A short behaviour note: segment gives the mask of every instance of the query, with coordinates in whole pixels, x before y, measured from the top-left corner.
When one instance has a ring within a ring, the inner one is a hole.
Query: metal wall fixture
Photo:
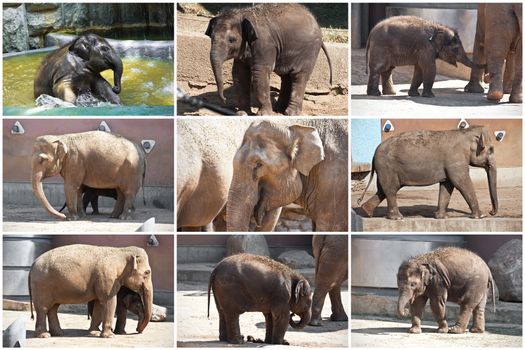
[[[395,130],[394,125],[389,121],[391,120],[386,120],[386,121],[383,126],[382,130],[387,133]]]
[[[141,142],[142,146],[146,153],[150,153],[151,151],[154,147],[156,142],[154,141],[156,140],[142,140]]]
[[[457,127],[459,129],[465,129],[470,127],[469,123],[465,120],[467,119],[462,118],[458,124]]]
[[[24,134],[25,132],[25,130],[22,125],[19,121],[16,121],[11,128],[11,134]]]
[[[158,247],[160,244],[158,240],[157,239],[153,233],[149,238],[147,244],[147,246],[154,247]]]
[[[504,130],[500,130],[498,131],[494,131],[494,136],[495,134],[496,141],[500,142],[503,141],[504,138],[506,134],[506,131]]]
[[[101,131],[110,132],[111,132],[111,130],[108,125],[105,121],[102,121],[99,126],[97,130]]]

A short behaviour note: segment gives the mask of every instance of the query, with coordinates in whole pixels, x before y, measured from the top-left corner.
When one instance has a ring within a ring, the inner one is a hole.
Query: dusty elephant
[[[31,309],[31,316],[33,320],[33,303],[37,315],[35,331],[37,337],[61,336],[63,332],[60,326],[57,313],[60,304],[72,304],[87,303],[93,300],[98,300],[94,305],[94,315],[103,322],[101,337],[113,337],[111,329],[117,305],[117,295],[122,286],[126,287],[139,293],[143,301],[144,315],[142,322],[138,324],[137,331],[142,332],[148,324],[151,318],[153,301],[153,289],[148,256],[144,249],[136,247],[114,248],[78,244],[59,247],[51,250],[38,257],[33,264],[29,273],[29,290]],[[49,333],[46,328],[46,315],[49,322]],[[93,331],[92,335],[98,335],[97,331]]]
[[[208,316],[209,318],[210,295],[212,289],[220,320],[219,327],[219,340],[231,343],[243,343],[244,339],[240,333],[239,322],[239,315],[245,312],[263,312],[266,322],[266,334],[264,342],[270,344],[289,344],[283,339],[288,326],[299,329],[304,328],[309,322],[311,318],[312,291],[308,282],[304,277],[283,264],[269,258],[250,254],[237,254],[226,258],[217,264],[210,277],[208,288]],[[300,316],[300,322],[295,322],[292,318],[294,314]]]
[[[482,334],[485,330],[485,309],[490,285],[492,289],[492,293],[495,312],[494,284],[490,270],[485,262],[477,255],[467,250],[453,247],[447,247],[417,256],[402,263],[399,268],[397,276],[397,282],[399,290],[398,311],[401,316],[412,316],[412,326],[409,330],[410,333],[421,333],[421,319],[426,302],[429,298],[432,313],[438,324],[438,333],[464,333],[468,325],[471,313],[473,314],[473,324],[469,332]],[[447,322],[445,309],[447,301],[457,302],[460,306],[459,314],[455,325],[449,328]],[[410,311],[404,308],[410,302]]]
[[[130,311],[138,317],[138,327],[144,320],[144,306],[140,294],[124,286],[120,288],[117,294],[117,300],[116,313],[117,319],[114,330],[114,334],[126,334],[125,327],[127,319],[127,312]],[[99,326],[102,321],[102,314],[94,315],[95,303],[98,303],[98,300],[93,300],[88,303],[88,319],[91,315],[91,324],[89,330],[90,331],[100,332]],[[102,310],[102,308],[98,306],[97,310]]]
[[[331,321],[347,321],[348,317],[345,312],[343,304],[341,300],[341,284],[348,279],[348,235],[314,235],[312,239],[312,246],[315,259],[315,289],[313,297],[311,325],[317,326],[321,326],[321,314],[327,292],[329,294],[332,308]]]
[[[324,120],[301,120],[299,124],[290,125],[278,124],[267,121],[255,121],[246,131],[243,141],[234,158],[233,166],[234,172],[227,203],[227,231],[247,231],[252,216],[259,227],[273,227],[277,221],[282,207],[295,202],[303,207],[313,222],[315,231],[347,231],[348,223],[348,137],[347,122],[342,120]],[[273,226],[267,223],[273,222]]]
[[[492,206],[491,215],[496,215],[498,208],[497,185],[497,171],[494,148],[490,134],[484,126],[473,126],[465,129],[442,131],[413,131],[405,132],[384,141],[376,148],[372,162],[372,169],[370,178],[367,186],[356,203],[360,204],[372,180],[374,171],[377,173],[377,193],[361,206],[368,216],[372,216],[374,210],[386,197],[388,204],[387,218],[396,220],[403,219],[397,204],[397,191],[405,186],[425,186],[440,183],[438,206],[435,217],[439,219],[448,217],[446,212],[454,187],[459,190],[469,206],[471,213],[470,218],[481,218],[485,215],[481,213],[473,184],[469,174],[469,166],[485,168],[487,175]]]
[[[140,146],[118,135],[100,131],[91,131],[82,133],[58,135],[47,135],[38,137],[33,145],[32,162],[32,186],[34,194],[49,214],[61,219],[66,219],[65,215],[55,210],[48,201],[43,191],[42,179],[60,174],[64,179],[64,189],[69,213],[67,219],[74,219],[84,215],[82,204],[82,184],[94,188],[113,188],[117,190],[117,201],[110,217],[126,219],[131,216],[136,194],[143,185],[146,169],[146,160],[144,151]]]
[[[321,31],[313,15],[301,4],[261,4],[254,7],[239,9],[230,9],[211,19],[205,34],[211,38],[210,59],[220,98],[224,103],[222,65],[224,61],[234,58],[232,73],[238,100],[237,108],[251,114],[251,92],[258,108],[257,115],[271,115],[272,109],[270,94],[270,76],[273,71],[282,78],[279,97],[274,110],[289,115],[300,115],[302,108],[302,103],[307,83],[313,70],[321,47],[326,55],[330,69],[330,86],[332,82],[332,70],[329,56],[322,40]]]
[[[34,83],[34,98],[44,94],[54,96],[73,104],[80,94],[90,92],[99,99],[116,104],[122,104],[119,95],[121,88],[121,79],[123,71],[123,64],[118,54],[104,38],[94,34],[86,34],[80,36],[68,44],[54,51],[44,59],[37,73]],[[114,72],[114,86],[112,87],[99,73],[111,68]]]
[[[478,4],[478,12],[473,61],[477,64],[487,64],[485,78],[490,84],[487,99],[495,101],[501,100],[504,93],[511,93],[509,101],[513,103],[522,103],[522,40],[521,36],[522,30],[522,3],[499,4],[495,3]],[[479,68],[472,68],[470,82],[465,87],[465,92],[483,93],[484,90],[480,83],[483,76],[484,70]],[[505,72],[502,71],[505,64]]]
[[[92,215],[99,215],[98,204],[98,197],[103,196],[115,199],[117,199],[117,193],[116,189],[98,189],[87,186],[82,185],[81,191],[82,201],[82,207],[85,214],[89,204],[91,204],[93,210]],[[67,203],[66,202],[58,212],[62,212],[66,207]]]
[[[241,142],[245,130],[249,126],[249,122],[237,120],[182,120],[177,123],[177,228],[186,230],[204,227],[207,231],[213,231],[213,221],[225,206],[233,172],[232,162],[236,151]]]
[[[408,92],[408,96],[419,96],[418,88],[423,83],[423,97],[434,97],[432,90],[436,74],[436,59],[440,59],[455,66],[457,61],[471,68],[472,63],[466,54],[458,33],[454,30],[443,25],[413,16],[395,16],[379,22],[371,31],[368,38],[366,48],[366,66],[368,70],[368,76],[367,95],[381,96],[378,86],[381,77],[382,95],[392,95],[396,94],[393,84],[392,71],[397,66],[414,65],[414,72],[410,88]]]

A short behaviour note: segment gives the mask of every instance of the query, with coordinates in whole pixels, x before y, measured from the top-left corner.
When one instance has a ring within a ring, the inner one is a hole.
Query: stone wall
[[[3,5],[3,52],[13,52],[44,47],[44,36],[51,32],[65,31],[74,32],[99,29],[128,28],[140,26],[173,28],[174,17],[173,4],[143,3],[126,4],[96,3],[83,4],[73,3],[11,3]]]

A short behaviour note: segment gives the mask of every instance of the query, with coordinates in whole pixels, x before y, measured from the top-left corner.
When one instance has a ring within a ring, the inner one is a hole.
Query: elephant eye
[[[262,167],[262,163],[259,161],[258,160],[255,164],[255,168],[258,169],[256,168],[261,168]]]
[[[411,286],[412,288],[416,286],[416,283],[415,282],[411,282],[410,284],[410,288]]]
[[[231,38],[230,36],[228,40],[229,42],[230,43],[235,43],[236,42],[236,38],[231,36]]]
[[[144,274],[147,275],[149,275],[151,272],[151,270],[146,270]]]

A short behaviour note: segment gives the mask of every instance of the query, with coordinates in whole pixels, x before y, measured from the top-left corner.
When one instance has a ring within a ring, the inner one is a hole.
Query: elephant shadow
[[[68,328],[70,329],[63,329],[63,335],[60,337],[67,338],[89,337],[89,333],[87,329],[74,329]],[[26,332],[26,336],[28,339],[31,338],[36,338],[35,331],[27,330]]]
[[[318,333],[325,333],[338,331],[348,329],[348,322],[340,322],[330,321],[329,318],[324,318],[322,326],[308,326],[302,329],[295,329],[291,327],[288,327],[287,332],[295,332]],[[266,329],[266,322],[258,322],[255,326],[260,329]]]
[[[206,102],[220,107],[229,109],[235,112],[235,109],[232,105],[224,104],[220,99],[216,90],[212,91],[206,92],[192,96]],[[177,102],[177,115],[198,115],[198,111],[203,107],[194,106],[188,103],[185,103],[179,100]],[[234,88],[231,86],[224,89],[224,95],[227,101],[227,103],[235,101],[235,95]]]
[[[411,206],[400,206],[399,209],[402,215],[406,218],[417,217],[430,218],[434,218],[434,214],[437,210],[437,207],[432,205],[415,205]],[[452,217],[467,217],[471,214],[467,211],[450,208],[448,208],[447,213]],[[388,210],[388,207],[379,207],[374,210],[373,218],[386,218]],[[353,209],[357,215],[367,218],[368,216],[361,207],[353,207]]]
[[[409,327],[369,327],[371,328],[352,329],[352,333],[366,334],[375,335],[379,335],[402,334],[408,334]],[[422,326],[422,333],[437,333],[437,330],[430,327]]]

